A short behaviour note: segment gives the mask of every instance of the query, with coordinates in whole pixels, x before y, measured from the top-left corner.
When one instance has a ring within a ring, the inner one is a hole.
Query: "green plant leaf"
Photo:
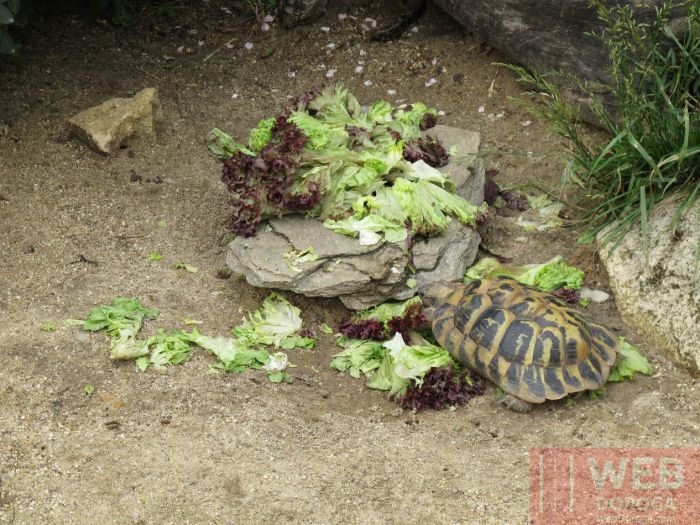
[[[9,25],[14,23],[14,15],[6,5],[0,3],[0,25]]]

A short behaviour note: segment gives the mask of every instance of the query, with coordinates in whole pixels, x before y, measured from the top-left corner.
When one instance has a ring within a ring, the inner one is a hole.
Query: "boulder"
[[[671,201],[656,206],[649,220],[649,240],[648,263],[645,259],[643,237],[639,227],[628,233],[622,243],[611,254],[608,246],[600,246],[601,258],[607,270],[618,308],[623,318],[646,336],[658,347],[664,350],[677,362],[694,371],[700,371],[700,266],[697,249],[700,244],[700,216],[697,205],[692,206],[680,221],[675,232],[671,226],[676,207]]]
[[[405,299],[413,296],[421,285],[437,282],[451,282],[460,280],[467,267],[473,263],[480,241],[479,235],[471,228],[453,219],[445,232],[438,236],[417,240],[408,253],[404,246],[383,241],[371,246],[361,245],[357,238],[339,234],[324,227],[321,221],[296,215],[290,215],[265,221],[258,227],[256,236],[250,238],[238,237],[231,242],[227,257],[227,264],[232,271],[243,275],[250,284],[260,287],[289,290],[311,297],[338,297],[349,309],[365,309],[391,299]],[[447,149],[456,146],[457,153],[451,162],[441,170],[449,173],[458,193],[477,205],[483,203],[484,175],[483,163],[477,157],[480,138],[478,133],[437,125],[429,133],[440,140]],[[295,256],[310,248],[316,259],[295,263]]]
[[[157,89],[153,88],[146,88],[138,93],[132,98],[114,98],[78,114],[69,119],[69,127],[72,133],[85,141],[98,152],[106,154],[115,154],[124,143],[140,140],[152,142],[155,140],[156,126],[160,118],[160,108]]]

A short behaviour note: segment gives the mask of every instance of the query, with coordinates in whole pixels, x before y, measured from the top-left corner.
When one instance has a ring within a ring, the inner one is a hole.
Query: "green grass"
[[[607,109],[591,93],[589,106],[609,134],[609,141],[593,145],[584,134],[578,110],[564,100],[558,88],[546,77],[517,66],[505,65],[518,75],[518,80],[539,96],[543,103],[527,105],[534,114],[551,122],[554,130],[565,140],[573,163],[574,180],[586,188],[592,203],[584,216],[589,228],[580,241],[590,243],[604,228],[603,242],[615,248],[632,227],[639,224],[643,233],[645,253],[648,247],[648,225],[651,211],[661,200],[671,197],[679,199],[673,222],[674,229],[685,211],[699,200],[700,192],[700,1],[667,1],[657,7],[634,8],[630,5],[608,8],[598,0],[592,0],[605,29],[597,35],[608,48],[615,108]],[[688,13],[686,23],[669,28],[669,19],[681,9]],[[584,91],[586,85],[573,78]]]

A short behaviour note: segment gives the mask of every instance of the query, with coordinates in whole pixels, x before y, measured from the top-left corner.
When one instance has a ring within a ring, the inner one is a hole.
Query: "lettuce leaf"
[[[154,366],[161,366],[181,364],[189,359],[192,351],[191,340],[191,336],[183,331],[179,330],[166,334],[163,329],[159,329],[158,334],[149,338],[145,343],[150,348],[152,347],[150,355],[150,363]]]
[[[201,335],[195,327],[190,335],[190,339],[193,343],[202,348],[209,351],[217,357],[219,362],[213,367],[227,371],[241,372],[248,368],[261,369],[269,362],[270,356],[268,351],[249,347],[244,341],[235,338],[217,337],[212,337]]]
[[[209,134],[208,139],[208,149],[214,156],[221,160],[226,160],[237,153],[241,152],[247,155],[255,156],[255,153],[241,144],[237,142],[229,135],[215,127]]]
[[[362,311],[356,316],[360,319],[373,320],[385,323],[396,317],[403,317],[408,309],[417,304],[422,304],[421,298],[418,296],[417,296],[401,302],[387,302],[370,309]]]
[[[269,119],[264,119],[259,122],[257,127],[252,129],[249,136],[249,145],[251,150],[258,152],[262,150],[270,141],[272,137],[272,130],[275,124],[275,118],[267,118]]]
[[[386,353],[387,353],[381,342],[343,338],[338,339],[337,344],[345,349],[341,352],[336,354],[331,362],[331,367],[341,372],[347,371],[353,377],[358,379],[362,373],[369,378],[380,367]]]
[[[300,315],[300,309],[292,305],[282,295],[272,292],[263,302],[259,309],[249,314],[249,318],[247,322],[232,329],[233,334],[249,346],[268,345],[280,346],[280,342],[285,338],[292,335],[301,329],[302,323]]]
[[[403,396],[410,383],[410,379],[402,378],[396,373],[393,358],[387,352],[381,361],[379,366],[367,382],[367,387],[378,390],[388,391],[389,395],[393,397],[399,397]]]
[[[612,368],[608,377],[608,382],[619,382],[624,380],[631,379],[638,373],[650,376],[653,372],[653,368],[645,357],[641,355],[637,347],[628,342],[624,337],[620,337],[620,360],[616,366]]]
[[[423,378],[428,371],[432,368],[437,368],[452,365],[453,360],[449,353],[444,348],[431,344],[423,339],[420,344],[412,345],[407,345],[400,333],[396,333],[393,339],[384,343],[384,347],[389,350],[394,363],[394,371],[399,378],[406,379],[413,379],[418,386],[422,385]]]
[[[519,266],[511,266],[503,265],[494,258],[483,258],[475,265],[468,269],[463,280],[465,283],[478,278],[510,277],[524,284],[536,287],[544,291],[550,291],[561,288],[576,290],[582,287],[584,279],[584,272],[563,262],[562,257],[558,256],[544,263]]]
[[[346,235],[359,235],[363,232],[374,232],[383,234],[387,242],[398,243],[404,241],[408,235],[406,227],[402,225],[394,223],[380,216],[370,214],[361,219],[354,217],[349,217],[345,219],[337,221],[330,219],[325,220],[323,225],[330,229]]]

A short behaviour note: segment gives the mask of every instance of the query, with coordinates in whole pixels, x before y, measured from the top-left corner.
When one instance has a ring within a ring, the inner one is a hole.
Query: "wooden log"
[[[609,106],[613,105],[610,88],[608,50],[602,41],[590,33],[600,33],[603,26],[589,0],[433,0],[447,13],[461,24],[507,56],[512,61],[544,74],[559,70],[575,75],[588,84],[591,90],[602,98],[602,102]],[[595,123],[595,118],[588,110],[587,97],[571,84],[560,79],[559,83],[565,96],[580,107],[584,120]],[[632,0],[603,0],[608,7],[628,3],[640,8],[663,4],[663,0],[650,0],[643,2]],[[680,12],[676,20],[683,18]]]

